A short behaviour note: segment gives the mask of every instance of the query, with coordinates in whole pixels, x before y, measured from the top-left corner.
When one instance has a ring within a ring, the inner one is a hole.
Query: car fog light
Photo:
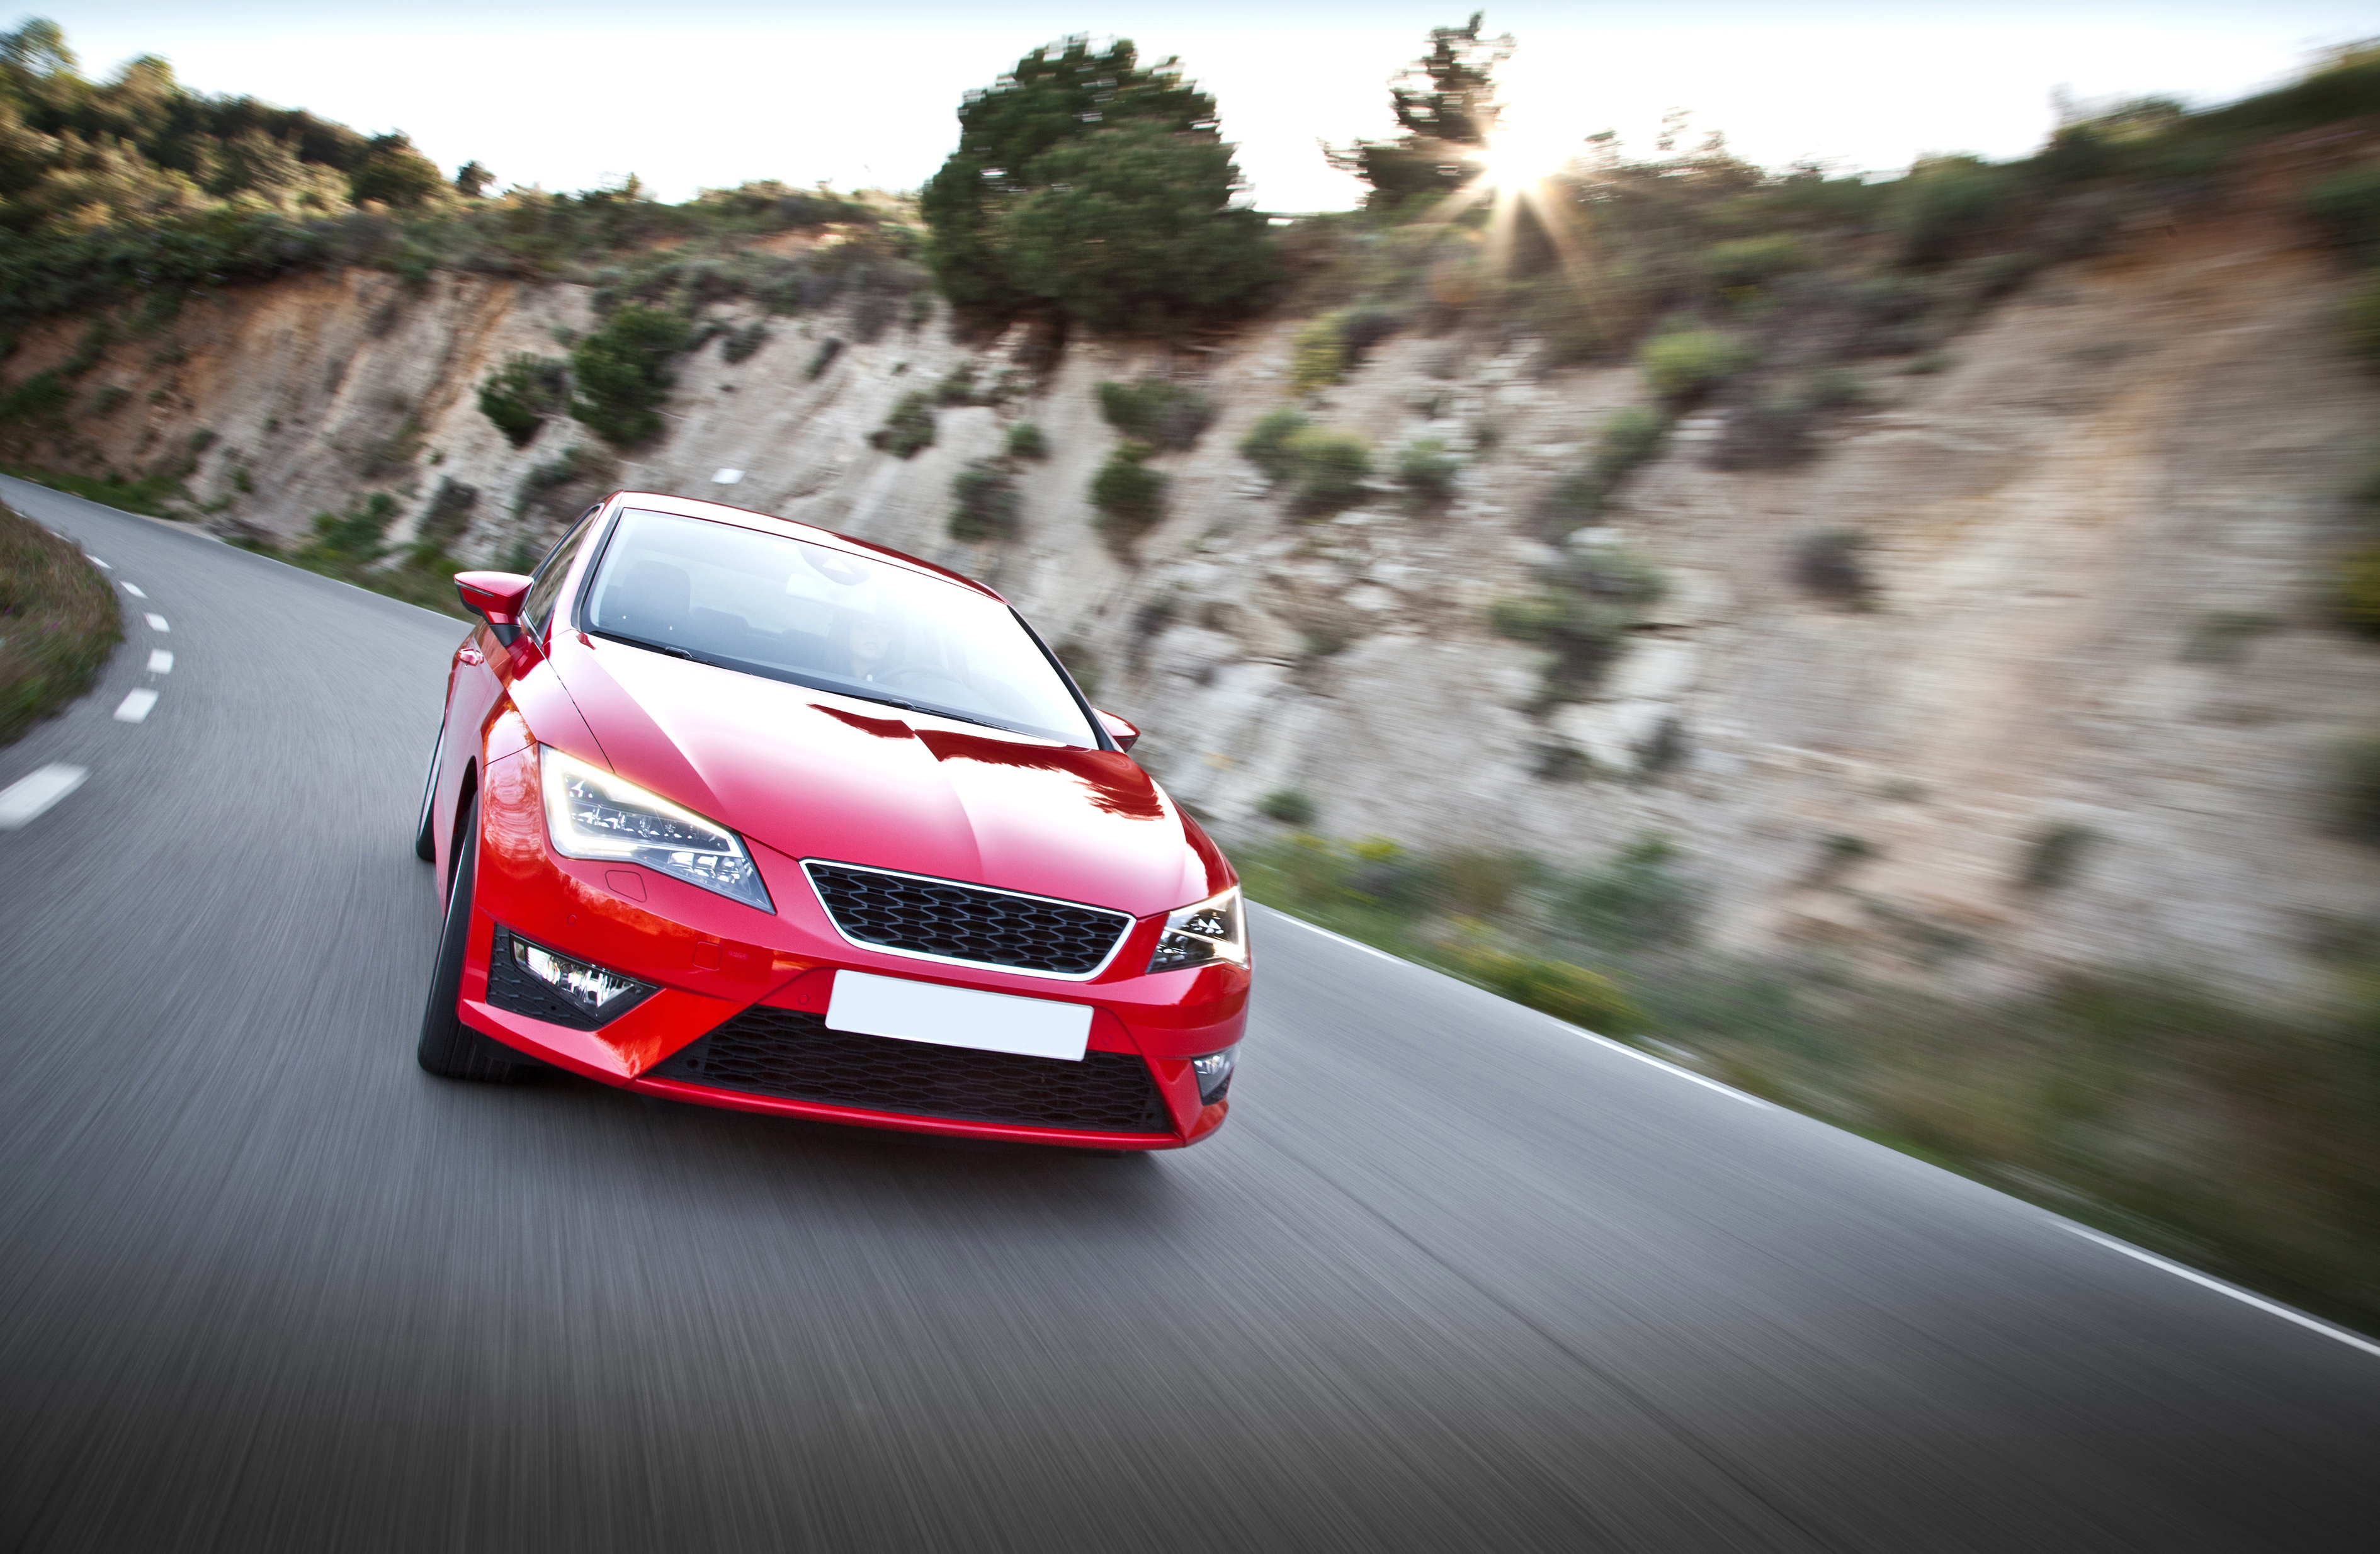
[[[525,972],[550,987],[567,1002],[590,1016],[604,1016],[623,1010],[656,989],[653,986],[577,959],[556,953],[514,934],[509,937],[516,964]]]
[[[1235,1067],[1236,1046],[1212,1054],[1193,1059],[1192,1066],[1197,1081],[1202,1104],[1211,1104],[1222,1099],[1227,1091]]]

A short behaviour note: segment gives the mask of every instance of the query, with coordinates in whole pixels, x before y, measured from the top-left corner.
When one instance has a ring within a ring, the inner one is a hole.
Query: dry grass
[[[122,634],[117,605],[108,583],[74,545],[5,507],[0,507],[0,744],[9,743],[86,691]]]

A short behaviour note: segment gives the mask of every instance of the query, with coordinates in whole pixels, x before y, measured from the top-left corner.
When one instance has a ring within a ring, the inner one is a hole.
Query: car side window
[[[525,602],[525,619],[540,643],[550,642],[549,626],[565,579],[577,552],[592,528],[593,515],[590,511],[552,552],[535,574]]]

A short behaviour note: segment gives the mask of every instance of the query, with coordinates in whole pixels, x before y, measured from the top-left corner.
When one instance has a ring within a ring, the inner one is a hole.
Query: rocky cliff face
[[[407,526],[443,524],[456,553],[487,560],[545,534],[600,485],[708,494],[895,545],[992,581],[1098,676],[1099,699],[1145,726],[1148,763],[1227,837],[1260,832],[1263,795],[1294,786],[1319,802],[1318,830],[1593,860],[1648,831],[1669,834],[1708,890],[1713,933],[1748,951],[1830,946],[1876,969],[1916,968],[1983,991],[2071,965],[2168,965],[2273,997],[2317,989],[2321,946],[2380,917],[2380,859],[2330,833],[2322,817],[2327,751],[2380,705],[2380,655],[2325,625],[2320,561],[2380,397],[2335,349],[2332,272],[2278,217],[2251,213],[2138,235],[2108,255],[2046,273],[1958,341],[1941,371],[1872,363],[1866,403],[1790,472],[1719,473],[1698,456],[1717,429],[1692,418],[1574,549],[1623,545],[1654,560],[1669,584],[1586,699],[1540,706],[1541,652],[1491,634],[1487,612],[1561,559],[1530,516],[1599,416],[1643,395],[1626,368],[1535,370],[1530,341],[1396,336],[1306,412],[1389,447],[1432,435],[1467,459],[1445,512],[1410,515],[1390,494],[1318,523],[1293,516],[1232,449],[1259,416],[1286,404],[1293,320],[1172,353],[1076,345],[1030,394],[939,412],[935,443],[905,461],[869,445],[893,403],[970,360],[986,384],[1014,365],[1022,340],[964,346],[936,321],[860,340],[845,320],[770,321],[771,339],[732,365],[715,340],[682,364],[661,443],[616,457],[565,419],[515,450],[476,409],[475,386],[499,362],[592,322],[585,293],[441,273],[418,289],[370,272],[293,280],[189,305],[168,338],[110,346],[80,382],[114,408],[79,419],[51,461],[91,470],[181,465],[214,522],[289,537],[370,488],[400,494]],[[1086,489],[1118,439],[1099,415],[1096,384],[1155,370],[1200,384],[1222,412],[1194,450],[1159,459],[1172,480],[1169,516],[1123,562],[1099,542]],[[1026,512],[1018,539],[967,546],[947,537],[951,479],[1026,419],[1042,427],[1050,456],[1019,466]],[[1812,534],[1862,532],[1864,594],[1803,586]],[[60,325],[22,343],[17,375],[67,358],[82,331]],[[529,478],[575,445],[589,453],[570,480]]]

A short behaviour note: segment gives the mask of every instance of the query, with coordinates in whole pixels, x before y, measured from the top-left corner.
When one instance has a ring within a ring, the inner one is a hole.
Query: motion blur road
[[[1695,1081],[1454,981],[1261,913],[1257,1013],[1225,1131],[1193,1151],[1124,1159],[952,1144],[646,1103],[572,1078],[511,1090],[440,1082],[411,1053],[439,914],[408,834],[456,623],[94,504],[0,480],[0,497],[79,540],[127,585],[126,640],[93,696],[0,754],[0,789],[47,765],[86,770],[83,784],[0,838],[0,1546],[23,1549],[2370,1549],[2380,1536],[2380,1356],[2087,1239],[2052,1216],[1804,1118]]]

